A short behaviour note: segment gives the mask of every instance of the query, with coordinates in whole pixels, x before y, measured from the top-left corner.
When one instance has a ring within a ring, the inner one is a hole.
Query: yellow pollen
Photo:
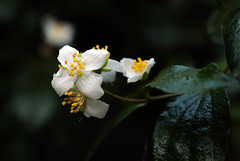
[[[60,70],[62,66],[60,65],[58,65],[58,66]]]
[[[81,57],[81,54],[78,54],[78,57]]]
[[[137,60],[134,60],[134,62],[131,68],[137,73],[138,72],[142,73],[145,68],[147,64],[147,62],[145,59],[143,62],[141,58],[137,58]]]
[[[70,76],[74,76],[74,74],[72,70],[70,70],[69,75]]]
[[[66,105],[66,102],[64,100],[62,103],[62,106]]]
[[[73,55],[74,59],[77,55],[76,51]]]
[[[69,61],[65,60],[65,64],[69,63],[67,62]]]
[[[76,102],[74,103],[72,103],[72,107],[77,107],[78,105],[78,103]]]
[[[95,49],[95,47],[91,48],[94,49]]]
[[[96,49],[100,50],[98,49],[100,49],[98,44],[97,46],[96,44]]]
[[[65,92],[65,94],[67,97],[63,99],[62,105],[64,106],[64,105],[68,104],[70,105],[71,103],[70,112],[71,113],[75,113],[79,112],[81,108],[83,105],[85,98],[80,92],[75,92],[71,91],[69,92]]]
[[[68,101],[70,99],[66,97],[67,98],[62,99],[65,101]]]
[[[77,73],[77,77],[78,76],[82,75],[82,72],[78,72],[80,73]]]
[[[107,44],[105,47],[105,50],[109,49],[108,48]]]
[[[70,63],[70,67],[74,67],[74,64],[72,63]]]

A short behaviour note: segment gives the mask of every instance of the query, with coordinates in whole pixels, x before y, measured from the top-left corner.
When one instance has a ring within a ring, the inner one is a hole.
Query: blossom
[[[66,96],[63,101],[62,104],[64,106],[67,104],[71,104],[70,113],[77,113],[81,111],[86,117],[90,117],[91,116],[99,118],[99,119],[104,118],[108,110],[109,106],[109,105],[104,102],[100,101],[101,100],[92,99],[84,95],[75,87],[73,87],[67,92],[65,92],[65,96]]]
[[[115,81],[116,73],[117,72],[122,72],[122,68],[121,64],[117,61],[109,58],[110,56],[110,52],[107,58],[106,64],[102,67],[101,72],[101,74],[103,78],[103,82],[107,83],[111,83]],[[108,46],[105,46],[105,48],[100,49],[98,44],[97,46],[96,44],[96,49],[94,46],[93,49],[100,50],[106,50],[107,52]]]
[[[120,63],[122,67],[124,77],[125,75],[128,79],[127,81],[128,83],[133,82],[135,82],[142,79],[144,74],[144,73],[149,74],[150,70],[154,65],[155,63],[154,58],[149,59],[151,60],[144,60],[143,62],[141,58],[137,58],[137,60],[136,60],[129,58],[123,58],[120,62]]]
[[[48,45],[56,47],[62,46],[68,44],[72,42],[74,37],[75,31],[74,27],[71,23],[67,22],[59,21],[54,18],[54,17],[47,15],[43,18],[42,22],[42,28],[43,32],[44,40]]]
[[[98,99],[105,93],[101,87],[102,81],[103,80],[101,75],[94,72],[96,70],[100,69],[104,65],[109,54],[106,50],[98,50],[92,49],[85,52],[81,54],[79,51],[72,47],[67,45],[63,47],[63,48],[59,50],[59,54],[57,58],[61,65],[59,65],[59,71],[53,75],[53,79],[51,83],[56,92],[61,97],[65,92],[70,90],[74,85],[80,93],[88,98],[93,99]]]

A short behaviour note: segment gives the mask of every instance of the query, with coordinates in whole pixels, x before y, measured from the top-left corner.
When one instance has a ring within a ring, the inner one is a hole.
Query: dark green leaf
[[[85,158],[85,161],[86,161],[90,160],[92,156],[98,147],[105,138],[109,132],[113,129],[123,120],[130,114],[135,110],[146,105],[146,103],[138,103],[136,104],[132,104],[123,108],[123,110],[116,116],[113,119],[106,122],[101,131],[97,136],[97,138],[93,141],[92,145],[89,150]]]
[[[227,62],[230,69],[233,75],[240,80],[240,8],[238,7],[230,10],[225,16],[223,20],[222,27],[222,33],[224,40],[225,46],[225,50]]]
[[[207,24],[207,30],[212,40],[217,44],[223,45],[223,41],[221,33],[221,28],[222,20],[225,14],[226,14],[226,10],[223,9],[219,10],[221,9],[214,11],[209,18]]]
[[[161,71],[153,81],[149,84],[147,84],[151,87],[159,89],[167,93],[186,93],[203,90],[215,88],[216,88],[239,87],[238,83],[235,78],[232,77],[224,73],[220,70],[216,64],[213,63],[201,69],[197,69],[179,65],[174,65],[166,68]]]
[[[211,91],[200,92],[192,94],[188,94],[177,97],[175,100],[167,104],[167,108],[159,117],[155,129],[153,138],[154,146],[154,155],[156,161],[200,161],[204,160],[217,161],[224,161],[227,148],[227,140],[229,133],[230,127],[229,100],[224,90],[209,90]]]

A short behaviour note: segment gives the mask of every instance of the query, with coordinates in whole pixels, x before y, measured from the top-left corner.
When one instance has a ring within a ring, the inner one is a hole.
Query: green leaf
[[[214,42],[217,44],[223,45],[224,44],[223,41],[221,33],[221,28],[222,20],[225,14],[226,14],[226,10],[222,9],[217,9],[219,10],[214,11],[209,18],[207,24],[207,31],[210,36],[210,37],[213,41]]]
[[[136,104],[132,104],[128,106],[126,106],[119,112],[117,116],[116,116],[112,119],[105,123],[105,124],[100,132],[97,136],[97,138],[93,141],[92,145],[89,150],[85,158],[85,161],[89,161],[98,147],[105,138],[110,131],[112,130],[123,120],[135,110],[146,105],[146,103],[138,103]]]
[[[229,135],[230,127],[229,102],[228,98],[224,90],[211,90],[209,91],[201,92],[183,95],[178,97],[173,101],[167,104],[167,108],[158,118],[153,137],[154,149],[154,156],[156,161],[200,161],[204,160],[217,161],[224,161],[227,149],[227,140]]]
[[[235,78],[232,77],[224,73],[220,70],[216,64],[213,63],[201,69],[197,69],[184,66],[180,65],[174,65],[166,68],[162,70],[152,82],[147,85],[148,86],[159,89],[167,93],[186,93],[203,90],[215,88],[217,88],[238,87],[239,85]]]
[[[222,34],[224,39],[225,47],[225,52],[228,65],[234,77],[238,78],[239,81],[240,79],[240,8],[238,7],[230,10],[225,16],[223,20],[222,27]]]

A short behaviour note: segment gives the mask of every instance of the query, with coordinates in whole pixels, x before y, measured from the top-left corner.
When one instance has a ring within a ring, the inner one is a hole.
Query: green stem
[[[172,97],[182,95],[182,93],[179,93],[175,94],[167,94],[156,96],[149,96],[149,100],[153,100],[151,101],[156,100]]]
[[[135,99],[123,97],[115,94],[105,89],[104,90],[105,92],[110,95],[121,100],[133,102],[146,102],[149,100],[147,98],[143,99]]]
[[[104,90],[105,92],[110,95],[118,99],[126,101],[135,102],[147,102],[161,99],[177,96],[182,94],[168,94],[156,96],[148,96],[148,98],[138,99],[128,98],[117,95],[105,89]]]

